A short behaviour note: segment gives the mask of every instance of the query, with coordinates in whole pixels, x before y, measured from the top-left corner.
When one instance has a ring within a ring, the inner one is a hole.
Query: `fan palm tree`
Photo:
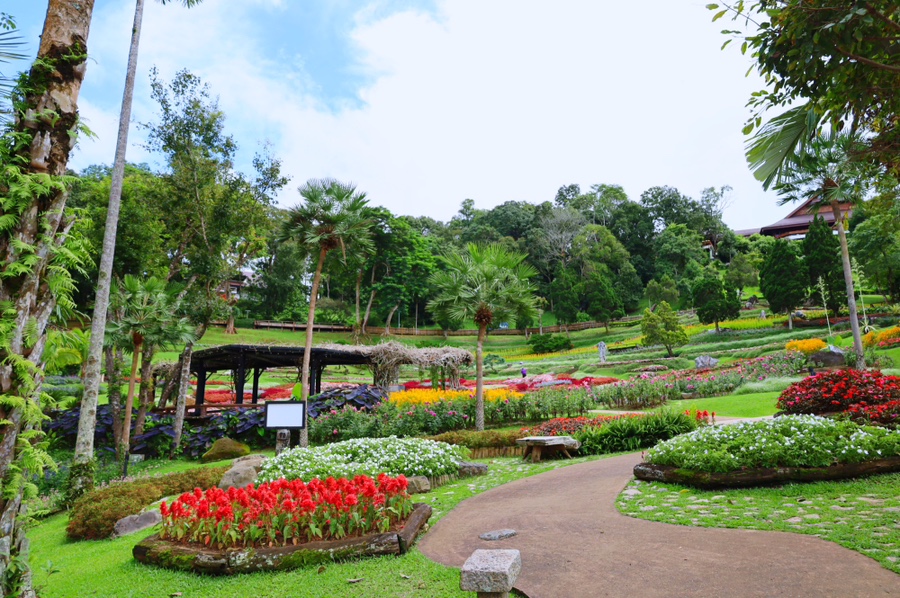
[[[93,444],[97,405],[101,378],[101,362],[112,278],[112,270],[124,177],[128,133],[130,122],[144,4],[144,0],[136,0],[136,4],[117,139],[111,182],[110,195],[100,259],[88,357],[85,364],[84,393],[82,400],[74,457],[75,464],[87,464],[92,461],[94,450]],[[93,481],[88,479],[78,479],[71,482],[74,488],[89,487]],[[203,0],[179,0],[182,5],[189,8],[199,4]],[[91,475],[91,468],[76,468],[81,476]],[[172,3],[173,0],[157,0],[162,4]]]
[[[860,151],[862,142],[857,136],[840,132],[816,136],[779,168],[776,189],[782,197],[780,204],[800,200],[804,201],[815,200],[818,206],[829,206],[833,212],[840,243],[843,272],[847,293],[851,325],[858,368],[865,368],[862,340],[859,325],[854,290],[853,277],[841,205],[856,205],[864,199],[874,178],[871,164],[852,158]]]
[[[125,458],[127,469],[127,460],[130,444],[131,423],[137,375],[144,347],[149,344],[157,347],[174,346],[194,340],[194,328],[187,319],[176,315],[178,308],[178,300],[176,295],[168,290],[165,282],[154,277],[143,280],[127,274],[119,289],[117,300],[122,309],[122,317],[110,325],[107,332],[111,342],[125,347],[132,352],[132,361],[131,372],[124,410],[124,425],[120,450]]]
[[[366,252],[371,245],[371,222],[368,217],[366,194],[356,190],[355,186],[331,179],[309,180],[298,189],[304,202],[290,209],[282,233],[282,237],[292,239],[307,250],[311,256],[317,255],[316,268],[312,282],[306,331],[305,347],[301,372],[301,399],[306,407],[309,395],[309,376],[316,303],[324,263],[328,253],[339,248],[345,263],[349,248],[356,252]],[[305,427],[301,432],[300,440],[301,446],[308,446],[308,431]]]
[[[525,255],[511,252],[499,244],[481,245],[469,244],[463,252],[452,251],[440,256],[446,268],[435,273],[428,279],[437,294],[428,304],[428,308],[436,318],[444,317],[456,322],[472,319],[478,328],[476,355],[476,430],[484,430],[483,357],[483,344],[491,326],[512,317],[529,320],[537,314],[534,290],[528,280],[538,272],[524,261]]]

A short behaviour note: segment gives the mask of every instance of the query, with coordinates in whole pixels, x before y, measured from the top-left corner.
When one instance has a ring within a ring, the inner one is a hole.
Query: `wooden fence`
[[[473,329],[442,331],[438,329],[423,329],[404,327],[390,327],[392,328],[366,326],[366,334],[377,336],[385,335],[410,336],[432,336],[436,337],[453,336],[477,336],[479,330]],[[558,325],[527,328],[527,334],[539,334],[542,330],[544,334],[558,333],[567,331],[572,332],[606,327],[604,323],[596,322],[583,322],[564,326]],[[306,331],[306,322],[287,322],[258,320],[254,322],[254,329],[275,329],[297,331]],[[312,329],[317,332],[353,332],[351,327],[338,325],[314,324]],[[490,334],[494,336],[507,335],[525,335],[526,331],[522,329],[493,329]],[[610,322],[610,326],[635,323],[641,320],[641,316],[633,316]],[[225,323],[212,323],[217,325]]]

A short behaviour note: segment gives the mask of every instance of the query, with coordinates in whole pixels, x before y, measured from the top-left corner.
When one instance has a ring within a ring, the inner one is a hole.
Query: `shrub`
[[[606,423],[616,419],[628,417],[643,417],[643,415],[629,414],[624,415],[600,416],[593,418],[582,417],[572,418],[555,418],[542,423],[530,428],[525,429],[529,435],[538,436],[550,436],[571,435],[587,426],[598,427]]]
[[[787,352],[796,351],[802,353],[807,356],[822,350],[827,346],[825,342],[820,339],[806,339],[802,340],[796,340],[788,342],[785,347]]]
[[[262,465],[259,476],[259,482],[271,482],[280,478],[309,480],[313,478],[342,477],[351,478],[358,475],[376,476],[382,472],[393,476],[404,475],[408,476],[421,475],[430,477],[457,472],[462,453],[460,449],[447,444],[423,439],[402,438],[392,437],[376,439],[355,439],[314,448],[299,447],[285,451],[273,459],[269,459]]]
[[[900,327],[897,326],[884,330],[877,335],[876,341],[879,346],[886,346],[881,343],[896,344],[896,342],[900,341]],[[893,340],[893,343],[888,342]]]
[[[838,421],[811,415],[792,415],[779,418],[721,426],[705,427],[657,445],[648,452],[647,462],[703,472],[729,472],[747,468],[804,467],[825,467],[837,463],[855,463],[881,457],[900,455],[900,432],[860,425],[849,421]]]
[[[531,349],[532,353],[538,354],[559,352],[572,349],[573,345],[571,341],[568,337],[563,335],[542,334],[533,335],[528,339],[527,343]]]
[[[868,422],[894,427],[900,425],[900,400],[892,400],[885,403],[875,405],[859,404],[852,405],[847,409],[847,413],[854,419],[859,419]]]
[[[586,454],[600,454],[623,451],[633,451],[653,446],[658,442],[697,429],[698,423],[696,419],[683,413],[665,411],[640,417],[626,417],[607,422],[598,427],[586,427],[574,434],[575,438],[581,442],[581,451]]]
[[[407,480],[402,476],[392,478],[382,474],[375,480],[365,476],[357,476],[353,480],[329,478],[325,481],[313,479],[306,483],[301,480],[288,481],[283,479],[242,489],[230,488],[227,492],[214,487],[204,492],[199,489],[183,494],[170,505],[163,502],[160,509],[163,519],[160,537],[218,547],[291,545],[317,539],[337,539],[374,532],[386,533],[393,523],[406,517],[412,512],[413,502],[406,492]]]
[[[470,449],[516,447],[516,440],[530,434],[526,428],[516,431],[498,431],[488,430],[484,431],[464,430],[452,431],[429,437],[429,440],[446,443],[451,445],[462,446]]]
[[[117,483],[86,493],[74,503],[66,531],[68,537],[72,539],[100,539],[109,537],[112,533],[115,523],[121,518],[139,513],[150,504],[167,496],[190,491],[196,488],[207,488],[217,485],[228,467],[200,468],[186,472]]]
[[[785,413],[798,414],[820,414],[842,412],[852,405],[857,404],[874,405],[900,399],[900,378],[885,375],[876,371],[838,370],[825,372],[809,377],[788,387],[778,399],[777,407]]]

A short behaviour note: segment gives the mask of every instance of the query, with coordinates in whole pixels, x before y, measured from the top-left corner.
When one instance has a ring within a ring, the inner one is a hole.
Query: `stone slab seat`
[[[540,461],[543,454],[551,454],[560,452],[570,459],[572,457],[568,450],[576,450],[580,448],[580,442],[569,436],[532,436],[515,440],[520,445],[525,446],[525,451],[523,455],[523,459],[527,459],[530,455],[533,463]]]

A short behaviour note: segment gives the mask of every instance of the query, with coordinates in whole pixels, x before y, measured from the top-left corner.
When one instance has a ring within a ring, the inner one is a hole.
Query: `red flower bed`
[[[226,491],[216,488],[203,491],[197,488],[191,493],[184,493],[170,505],[161,503],[162,525],[160,538],[222,548],[238,546],[274,546],[295,545],[316,539],[333,539],[388,531],[394,523],[407,517],[414,507],[407,491],[407,480],[403,475],[393,478],[381,473],[376,481],[366,476],[357,476],[353,480],[329,478],[323,481],[315,478],[306,483],[301,480],[289,481],[282,479],[255,487],[251,484],[243,489],[230,488]]]
[[[263,390],[260,395],[264,399],[268,401],[287,399],[291,399],[294,387],[293,383],[288,385],[284,385]]]
[[[205,403],[235,403],[235,393],[229,390],[206,390],[204,396]]]
[[[890,426],[900,424],[900,400],[893,400],[886,403],[875,405],[871,405],[864,403],[855,404],[850,406],[847,411],[852,417],[864,419],[872,423],[877,423]]]
[[[788,387],[779,397],[777,405],[780,410],[793,414],[821,414],[847,411],[852,405],[878,405],[900,400],[900,378],[893,376],[886,376],[877,371],[839,370],[820,373]]]
[[[900,346],[900,337],[895,337],[897,338],[892,338],[879,342],[878,345],[879,348],[891,348],[896,346]]]
[[[208,385],[206,386],[213,385],[225,385],[230,384],[226,381],[222,380],[208,380],[206,384]],[[197,380],[191,379],[193,380],[190,380],[189,384],[195,386],[197,385]]]
[[[571,435],[587,426],[598,427],[610,421],[623,418],[636,417],[644,417],[640,414],[622,414],[624,415],[606,416],[600,416],[593,418],[582,417],[572,418],[557,418],[549,420],[531,428],[522,428],[527,435],[538,436],[550,436]]]

